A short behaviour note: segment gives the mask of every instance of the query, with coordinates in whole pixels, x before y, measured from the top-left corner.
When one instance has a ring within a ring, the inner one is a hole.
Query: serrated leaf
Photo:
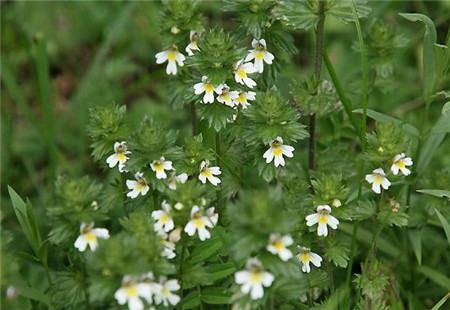
[[[196,291],[190,293],[183,298],[181,303],[182,307],[183,310],[191,309],[195,308],[199,306],[201,302],[200,298],[200,294]]]
[[[334,245],[336,246],[328,247],[326,251],[325,256],[328,260],[329,261],[333,262],[337,267],[346,268],[348,264],[349,256],[348,257],[349,249],[349,248],[344,246],[338,245]]]
[[[224,245],[221,239],[217,237],[204,242],[195,248],[189,260],[192,265],[197,264],[204,261],[210,257],[216,254],[222,249]]]
[[[226,127],[227,123],[232,120],[233,116],[236,112],[235,110],[229,107],[224,104],[216,103],[210,104],[202,104],[198,109],[199,113],[200,111],[201,119],[207,120],[209,127],[214,129],[217,132]]]
[[[215,282],[216,281],[224,278],[231,275],[232,274],[236,271],[236,266],[232,263],[222,263],[224,264],[220,264],[210,265],[205,268],[207,273],[207,280],[211,282]]]

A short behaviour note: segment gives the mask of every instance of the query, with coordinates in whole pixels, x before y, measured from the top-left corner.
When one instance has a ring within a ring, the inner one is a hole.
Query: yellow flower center
[[[211,177],[212,175],[212,174],[209,168],[203,168],[203,171],[202,169],[201,174],[205,177]]]
[[[325,224],[329,221],[328,220],[327,214],[320,214],[319,217],[319,224]]]
[[[162,172],[164,170],[164,166],[163,165],[161,162],[158,162],[153,165],[153,166],[156,172]]]
[[[169,289],[167,287],[163,287],[161,292],[163,296],[168,296],[170,293]]]
[[[205,227],[205,222],[202,217],[197,217],[193,219],[194,223],[194,225],[197,229],[200,228],[200,229]]]
[[[310,259],[309,258],[309,253],[301,253],[303,254],[298,255],[299,260],[303,263],[305,264],[308,263]]]
[[[245,70],[243,69],[245,68],[239,67],[237,71],[237,75],[241,78],[243,78],[247,77],[247,74]]]
[[[264,50],[257,50],[255,53],[255,59],[256,59],[260,60],[264,58],[265,52]]]
[[[123,162],[126,161],[126,157],[125,153],[121,152],[119,152],[117,153],[117,157],[119,161],[119,162]]]
[[[205,92],[207,93],[211,93],[215,90],[214,89],[213,85],[209,83],[205,83],[204,86]]]
[[[246,94],[243,92],[239,94],[238,99],[239,103],[243,103],[246,102]]]
[[[172,50],[168,52],[167,57],[169,61],[175,61],[177,56],[177,52]]]
[[[224,93],[220,96],[226,101],[227,101],[231,100],[230,96],[228,92]]]
[[[280,146],[273,146],[273,152],[274,156],[278,156],[277,157],[282,155],[282,150]]]
[[[171,219],[171,218],[167,213],[163,213],[160,217],[159,219],[163,224],[168,223]]]
[[[134,297],[138,296],[138,292],[137,288],[133,286],[130,286],[125,288],[126,295],[129,297]]]
[[[262,282],[262,278],[263,276],[262,272],[258,271],[253,271],[255,272],[251,272],[250,275],[249,279],[250,283],[254,284],[258,284]]]
[[[284,243],[281,240],[277,240],[272,243],[272,244],[274,248],[278,251],[281,251],[286,248],[285,247]]]
[[[90,242],[96,241],[97,240],[97,236],[92,232],[90,231],[86,233],[85,232],[85,236],[84,234],[86,240]]]
[[[383,180],[383,177],[381,175],[377,174],[376,176],[375,174],[374,180],[374,184],[381,184]]]
[[[403,169],[401,168],[405,168],[405,166],[406,166],[404,161],[403,160],[399,160],[395,162],[395,164],[398,168]]]

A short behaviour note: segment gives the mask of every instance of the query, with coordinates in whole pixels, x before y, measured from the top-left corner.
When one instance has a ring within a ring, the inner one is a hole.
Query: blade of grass
[[[434,209],[441,223],[442,227],[443,228],[447,238],[447,240],[450,246],[450,225],[447,219],[435,208]]]
[[[450,290],[450,278],[446,277],[442,272],[435,270],[427,266],[420,266],[416,269],[421,273],[440,286],[447,290]]]
[[[448,293],[435,305],[433,307],[431,310],[439,310],[446,302],[450,297],[450,292]]]
[[[55,179],[57,162],[57,151],[55,118],[53,108],[53,104],[50,92],[50,81],[48,57],[46,47],[46,42],[44,34],[38,32],[34,39],[34,46],[36,54],[34,58],[36,69],[39,92],[40,102],[43,113],[43,120],[42,124],[46,142],[48,149],[48,156],[49,160],[48,169],[48,183],[50,188],[52,187]]]

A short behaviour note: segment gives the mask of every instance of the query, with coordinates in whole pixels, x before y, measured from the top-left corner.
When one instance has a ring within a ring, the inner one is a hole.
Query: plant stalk
[[[195,102],[192,102],[190,103],[191,119],[192,135],[194,136],[196,135],[198,131],[197,118],[197,114],[196,109]]]
[[[221,155],[220,157],[221,151],[221,137],[220,132],[216,132],[215,137],[215,146],[216,160],[216,164],[219,168],[221,165],[221,159],[220,161]],[[222,206],[222,187],[220,186],[219,185],[217,191],[216,189],[217,205],[220,210]]]

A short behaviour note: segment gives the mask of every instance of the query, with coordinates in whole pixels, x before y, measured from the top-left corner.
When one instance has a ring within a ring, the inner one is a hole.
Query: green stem
[[[363,112],[363,116],[361,128],[361,134],[364,138],[363,143],[363,149],[366,149],[367,145],[367,141],[365,137],[366,133],[367,119],[368,93],[368,69],[366,53],[361,27],[358,16],[356,11],[356,7],[354,1],[352,0],[353,4],[352,7],[356,29],[357,31],[358,41],[360,52],[360,62],[362,73],[362,88],[363,92],[362,97]]]
[[[196,135],[198,131],[197,126],[198,128],[197,121],[197,114],[196,109],[195,102],[192,102],[190,103],[191,119],[192,135],[194,136]]]
[[[182,250],[180,256],[179,272],[178,273],[180,276],[180,287],[179,294],[182,301],[183,298],[183,276],[184,258],[186,250],[186,247],[183,241]],[[182,305],[180,302],[179,307],[179,309],[182,309]]]
[[[215,137],[215,147],[216,161],[216,165],[220,167],[221,165],[221,155],[220,157],[221,151],[221,137],[220,132],[216,132]],[[217,203],[218,209],[221,209],[222,205],[222,186],[218,186],[218,187],[216,191]]]

